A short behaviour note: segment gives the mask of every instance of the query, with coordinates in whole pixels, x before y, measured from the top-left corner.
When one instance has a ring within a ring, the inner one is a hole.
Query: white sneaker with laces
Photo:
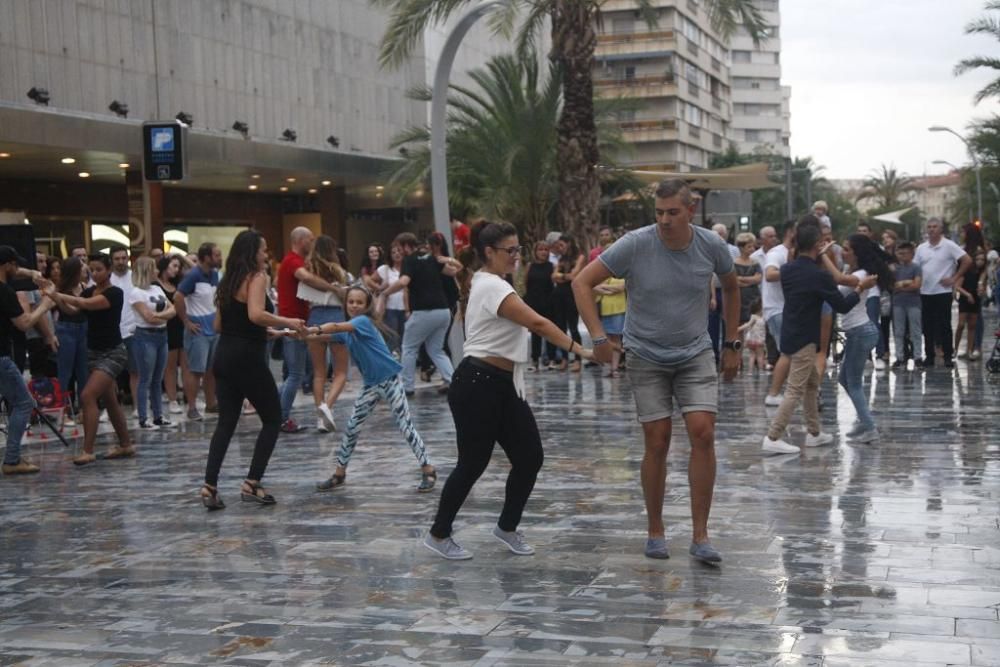
[[[765,434],[762,444],[762,451],[766,454],[791,454],[800,453],[800,449],[796,446],[790,444],[782,440],[772,440],[767,436]]]
[[[317,408],[318,415],[324,423],[329,431],[336,431],[336,423],[331,409],[326,403],[321,403]]]
[[[462,547],[450,537],[443,540],[438,540],[428,533],[422,543],[427,548],[443,558],[450,560],[467,560],[473,558],[472,554]]]
[[[765,406],[774,407],[780,406],[784,398],[783,394],[773,395],[768,394],[766,397],[764,402]]]
[[[169,406],[169,410],[170,414],[183,414],[184,409],[182,405],[178,399],[177,401],[171,402]]]
[[[833,434],[821,432],[815,435],[808,433],[807,432],[804,444],[807,447],[818,447],[832,444],[834,440]]]
[[[323,419],[318,418],[316,428],[317,430],[323,433],[328,433],[329,429]]]
[[[493,536],[508,547],[511,552],[517,555],[531,555],[535,553],[534,548],[523,540],[523,535],[518,531],[504,531],[497,526],[495,526],[492,531]]]
[[[887,366],[885,361],[881,358],[877,358],[874,363],[874,370],[879,371],[885,370]]]

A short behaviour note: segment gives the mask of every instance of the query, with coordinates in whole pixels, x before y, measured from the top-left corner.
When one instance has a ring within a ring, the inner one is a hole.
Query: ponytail
[[[470,242],[475,251],[476,257],[480,264],[485,263],[486,259],[485,249],[495,245],[504,238],[517,235],[517,230],[512,224],[505,222],[493,222],[482,220],[472,226],[470,234]]]

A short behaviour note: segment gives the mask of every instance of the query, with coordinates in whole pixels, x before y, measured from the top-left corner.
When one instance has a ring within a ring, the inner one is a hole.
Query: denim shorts
[[[622,335],[625,321],[625,313],[615,314],[616,315],[601,316],[601,322],[606,334],[611,335]]]
[[[340,306],[311,306],[309,312],[307,322],[307,326],[318,326],[329,323],[341,323],[345,321],[343,308]]]
[[[204,374],[210,367],[219,336],[207,336],[200,334],[193,334],[189,331],[185,329],[184,336],[184,350],[188,360],[188,365],[191,372]]]
[[[88,368],[89,372],[100,371],[105,373],[111,377],[116,378],[127,368],[129,360],[129,354],[124,343],[111,348],[99,350],[92,349],[88,350]]]
[[[709,348],[686,362],[670,366],[655,364],[645,360],[633,353],[626,356],[627,374],[636,405],[638,421],[644,423],[670,418],[673,413],[673,401],[676,400],[683,414],[699,411],[718,413],[718,377],[713,352]]]

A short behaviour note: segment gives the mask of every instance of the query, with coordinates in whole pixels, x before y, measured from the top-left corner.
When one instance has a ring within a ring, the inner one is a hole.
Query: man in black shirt
[[[461,264],[452,258],[435,254],[419,255],[417,238],[412,233],[402,233],[397,236],[393,243],[400,246],[405,255],[400,274],[400,279],[385,289],[384,294],[388,296],[404,288],[408,289],[407,318],[402,341],[402,359],[404,388],[407,395],[412,396],[414,392],[417,357],[421,345],[426,343],[426,350],[444,380],[439,392],[444,393],[449,385],[453,370],[452,363],[443,349],[445,337],[451,321],[451,313],[442,281],[442,276],[454,277],[461,268]]]
[[[819,247],[821,232],[819,220],[808,214],[798,224],[795,240],[797,257],[780,268],[780,272],[785,301],[779,345],[781,353],[790,357],[790,368],[784,397],[762,443],[762,449],[765,454],[792,454],[801,452],[799,448],[782,440],[791,417],[799,402],[802,401],[807,427],[805,446],[816,447],[833,443],[832,434],[821,433],[818,412],[819,371],[815,362],[820,340],[821,309],[824,302],[829,303],[837,312],[846,313],[858,304],[860,294],[875,284],[878,276],[867,276],[847,298],[840,293],[831,274],[816,262],[826,249]]]
[[[10,413],[8,419],[6,448],[1,471],[6,475],[37,473],[39,468],[21,457],[21,441],[35,404],[19,371],[11,358],[12,350],[12,336],[15,329],[25,332],[33,328],[54,304],[45,297],[30,314],[24,312],[14,291],[8,283],[17,277],[28,277],[38,280],[42,277],[40,272],[18,267],[28,264],[11,246],[1,245],[0,250],[0,395],[8,402]]]

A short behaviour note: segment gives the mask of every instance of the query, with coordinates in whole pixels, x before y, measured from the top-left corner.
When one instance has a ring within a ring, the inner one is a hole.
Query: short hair
[[[599,233],[606,230],[613,233],[613,230],[611,226],[607,225],[601,225],[598,229]]]
[[[783,239],[787,236],[790,231],[793,231],[798,223],[798,221],[794,219],[787,219],[783,224],[781,228],[781,238]]]
[[[129,252],[129,249],[122,245],[115,245],[110,248],[108,255],[113,259],[114,255],[120,252],[125,252],[128,256]]]
[[[416,235],[409,232],[404,232],[397,235],[394,240],[393,243],[403,247],[409,247],[414,248],[419,245]]]
[[[896,251],[905,250],[914,251],[914,244],[909,241],[902,241],[896,245]]]
[[[825,200],[818,200],[813,204],[812,209],[814,210],[817,208],[821,208],[825,211],[829,211],[829,206]]]
[[[934,223],[938,224],[944,227],[944,224],[941,218],[937,217],[930,217],[926,222],[927,225]]]
[[[202,261],[205,259],[211,258],[217,245],[215,243],[205,242],[200,245],[197,251],[197,257],[198,261]]]
[[[307,235],[312,233],[310,229],[304,226],[300,226],[293,229],[290,233],[290,239],[293,244],[297,242],[303,238]]]
[[[156,262],[152,257],[139,257],[136,261],[133,267],[132,276],[132,282],[135,287],[145,290],[150,288],[150,285],[157,279]]]
[[[98,262],[104,265],[106,269],[110,269],[111,265],[111,260],[108,254],[101,253],[96,253],[88,256],[88,262]]]
[[[870,223],[869,223],[865,221],[859,221],[856,226],[856,229],[861,229],[862,227],[866,228],[870,231],[872,231],[872,227],[871,227]]]
[[[693,196],[689,185],[684,179],[668,179],[659,183],[654,194],[656,198],[667,199],[680,195],[681,200],[685,205],[690,206],[693,202]]]
[[[813,216],[805,216],[800,222],[796,230],[796,238],[795,240],[797,251],[801,253],[810,251],[814,248],[821,238],[821,228],[818,220]]]
[[[751,244],[756,244],[756,238],[754,234],[749,232],[742,232],[736,236],[736,245]]]

